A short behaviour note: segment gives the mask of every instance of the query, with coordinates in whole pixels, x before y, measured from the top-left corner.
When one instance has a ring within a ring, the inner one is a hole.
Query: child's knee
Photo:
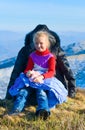
[[[26,89],[22,89],[19,91],[19,95],[22,96],[26,97],[28,95],[28,91]]]
[[[45,91],[40,89],[37,91],[37,96],[39,96],[42,97],[40,96],[47,98],[47,95]]]

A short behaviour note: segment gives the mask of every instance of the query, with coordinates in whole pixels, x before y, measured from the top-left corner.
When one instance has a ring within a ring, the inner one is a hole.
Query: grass
[[[76,96],[74,99],[68,98],[67,102],[56,106],[56,109],[51,111],[51,116],[45,121],[44,121],[41,119],[35,117],[35,107],[31,106],[26,107],[24,112],[17,116],[9,116],[7,115],[3,116],[3,114],[8,112],[12,106],[12,102],[11,101],[7,101],[6,104],[6,106],[0,107],[0,130],[85,130],[85,90],[83,89],[79,89],[78,87],[77,91]]]

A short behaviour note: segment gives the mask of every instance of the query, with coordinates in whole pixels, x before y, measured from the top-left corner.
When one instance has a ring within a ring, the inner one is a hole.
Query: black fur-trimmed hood
[[[40,24],[36,26],[35,29],[28,33],[25,38],[25,44],[24,42],[25,46],[26,46],[30,45],[32,48],[33,44],[32,46],[33,42],[33,36],[35,32],[36,34],[36,32],[41,30],[49,32],[49,33],[55,37],[56,42],[52,44],[52,47],[53,49],[56,45],[56,47],[60,47],[60,39],[58,35],[53,31],[49,29],[46,25],[42,24]]]

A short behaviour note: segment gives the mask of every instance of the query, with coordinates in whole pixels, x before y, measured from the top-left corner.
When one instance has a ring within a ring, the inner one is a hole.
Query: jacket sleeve
[[[69,63],[63,50],[59,47],[58,51],[57,62],[58,60],[58,65],[60,69],[62,72],[62,73],[64,76],[65,77],[68,89],[68,90],[72,89],[70,90],[75,90],[76,85],[75,84],[75,79],[72,71],[70,67]]]

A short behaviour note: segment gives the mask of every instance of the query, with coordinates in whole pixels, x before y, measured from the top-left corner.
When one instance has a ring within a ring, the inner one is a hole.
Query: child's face
[[[35,41],[35,45],[34,43],[36,50],[37,50],[41,52],[45,51],[49,46],[49,44],[50,44],[47,36],[46,35],[42,35],[44,36],[37,37]]]

